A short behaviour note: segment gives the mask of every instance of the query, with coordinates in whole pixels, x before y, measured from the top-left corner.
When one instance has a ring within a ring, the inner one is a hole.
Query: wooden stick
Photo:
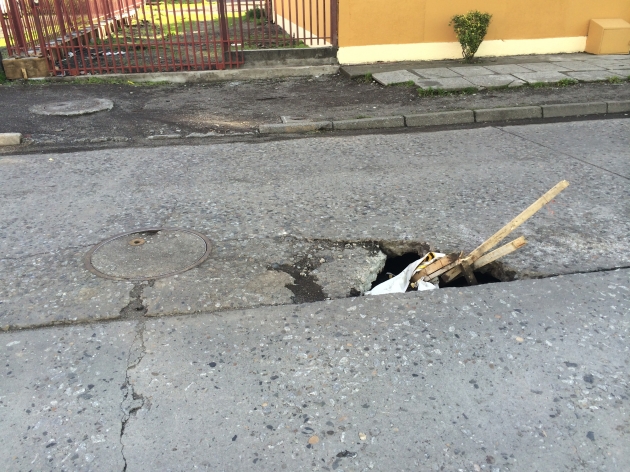
[[[527,220],[559,194],[563,190],[569,185],[569,181],[563,180],[557,184],[515,218],[489,238],[467,256],[467,258],[472,263],[510,234],[515,229]]]
[[[453,253],[440,258],[435,260],[429,264],[424,268],[418,272],[413,275],[410,280],[410,283],[414,283],[426,276],[434,279],[433,273],[458,260],[462,255],[457,253]]]
[[[522,236],[500,247],[495,250],[484,255],[474,262],[473,267],[474,270],[478,269],[514,251],[527,244],[527,240]]]
[[[467,259],[465,259],[461,261],[461,270],[469,285],[477,285],[478,283],[472,269],[472,265],[469,263]]]
[[[569,182],[564,179],[547,192],[520,214],[492,236],[485,241],[465,258],[469,263],[473,264],[477,260],[485,253],[492,248],[511,233],[515,229],[532,216],[568,186]],[[456,266],[441,277],[446,284],[461,275],[461,268]]]

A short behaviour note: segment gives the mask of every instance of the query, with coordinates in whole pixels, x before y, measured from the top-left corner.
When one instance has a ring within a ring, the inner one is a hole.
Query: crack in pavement
[[[130,347],[125,375],[125,381],[121,387],[121,391],[123,392],[123,396],[120,407],[122,413],[120,435],[119,439],[121,447],[121,453],[124,464],[123,472],[127,470],[127,461],[124,450],[125,446],[123,440],[127,423],[146,403],[150,409],[150,402],[143,395],[136,392],[130,379],[130,371],[136,368],[142,360],[146,352],[144,341],[144,333],[146,324],[146,320],[140,319],[136,326],[136,335]]]
[[[496,129],[504,133],[521,139],[528,142],[539,146],[557,153],[561,154],[590,166],[594,167],[622,178],[630,181],[630,178],[618,173],[573,155],[544,144],[525,137],[515,132],[508,131],[503,128],[499,127],[493,127]]]
[[[61,252],[74,249],[83,249],[94,246],[96,243],[92,244],[77,246],[72,246],[60,248],[55,249],[51,251],[46,251],[15,257],[6,256],[4,257],[0,257],[0,262],[7,260],[7,261],[11,260],[15,261],[15,260],[19,261],[20,260],[43,255],[50,255]]]

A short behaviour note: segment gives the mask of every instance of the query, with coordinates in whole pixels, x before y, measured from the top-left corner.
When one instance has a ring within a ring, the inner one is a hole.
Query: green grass
[[[622,78],[615,76],[611,77],[610,76],[607,80],[608,83],[615,84],[622,83],[624,80]]]
[[[578,80],[569,78],[565,79],[562,79],[559,81],[557,83],[558,86],[563,87],[574,85],[576,85],[579,83]]]
[[[0,85],[5,83],[7,80],[5,73],[2,71],[0,71]]]
[[[390,86],[403,87],[415,87],[416,85],[414,81],[410,80],[410,81],[403,82],[401,83],[393,84]]]
[[[453,91],[447,91],[443,89],[438,88],[420,89],[422,88],[417,89],[418,93],[420,97],[433,97],[437,96],[460,95],[469,95],[474,94],[479,92],[478,88],[473,87],[470,87],[459,90]]]
[[[366,73],[365,75],[358,77],[354,78],[355,81],[361,83],[372,83],[374,80],[372,74],[373,73]]]

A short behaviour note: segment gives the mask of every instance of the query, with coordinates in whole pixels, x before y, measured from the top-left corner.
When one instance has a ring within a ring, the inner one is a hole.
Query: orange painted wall
[[[620,18],[630,22],[630,0],[388,0],[339,0],[339,47],[385,44],[429,43],[438,42],[456,42],[452,27],[448,26],[451,16],[474,10],[491,13],[493,17],[486,39],[529,39],[586,36],[590,18]]]
[[[331,22],[330,0],[279,0],[275,2],[275,13],[280,16],[306,30],[311,31],[314,37],[326,37],[330,38],[331,34],[330,28]],[[297,33],[293,30],[292,33]]]

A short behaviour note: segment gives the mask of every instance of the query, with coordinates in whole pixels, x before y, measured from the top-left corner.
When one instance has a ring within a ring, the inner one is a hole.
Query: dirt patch
[[[462,109],[630,99],[630,83],[611,84],[607,83],[580,84],[562,87],[522,88],[482,91],[472,95],[458,94],[434,97],[419,97],[415,88],[402,86],[384,87],[374,83],[365,83],[338,75],[307,78],[242,82],[237,81],[212,84],[135,86],[131,84],[62,84],[22,85],[14,83],[0,86],[0,100],[3,104],[3,117],[6,123],[11,123],[11,132],[21,132],[27,138],[32,137],[50,145],[78,143],[85,148],[94,145],[129,145],[148,144],[146,136],[159,134],[218,133],[252,131],[264,123],[280,123],[280,116],[296,116],[314,119],[344,119]],[[28,109],[31,105],[81,98],[107,98],[114,101],[114,108],[106,113],[85,117],[42,117],[31,114]],[[89,139],[102,141],[93,143]]]

